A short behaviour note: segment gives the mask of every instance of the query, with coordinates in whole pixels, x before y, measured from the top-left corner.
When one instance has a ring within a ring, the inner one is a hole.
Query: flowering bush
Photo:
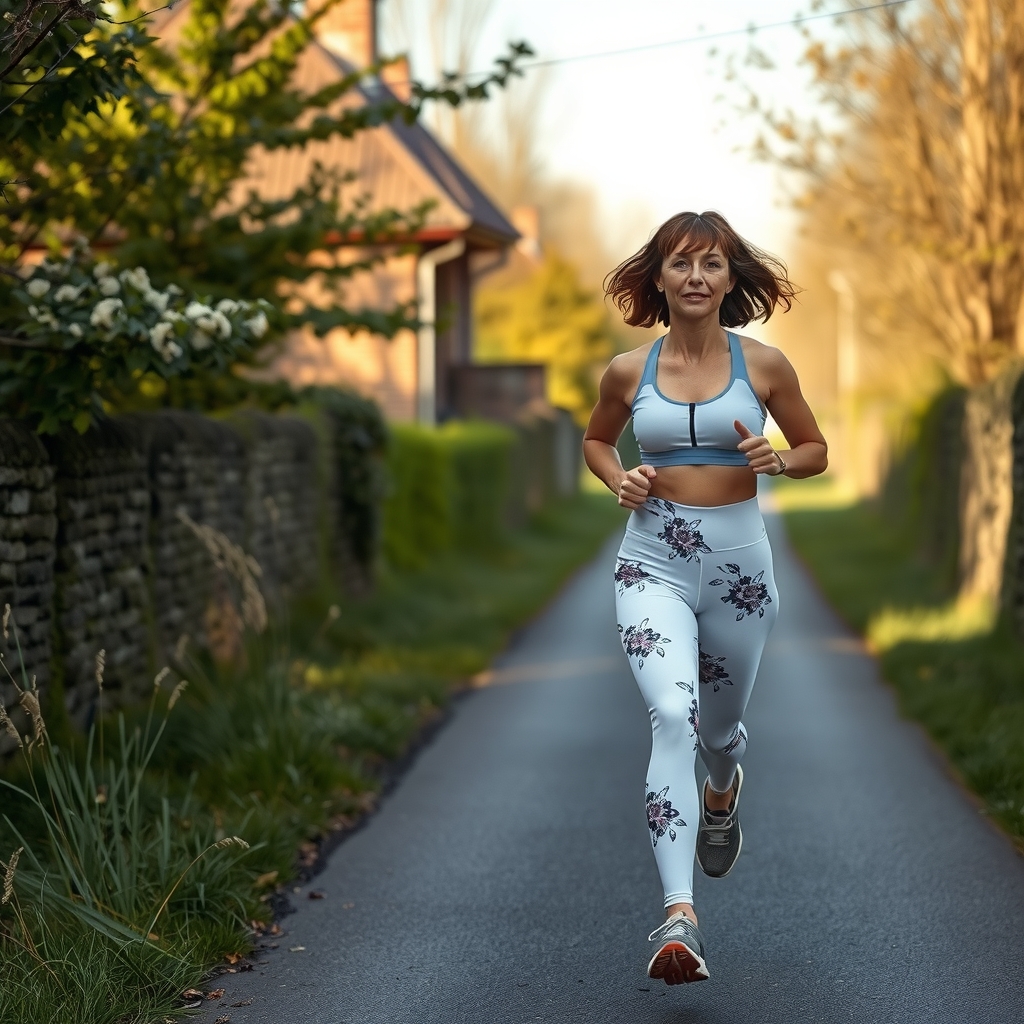
[[[82,433],[116,401],[136,391],[147,376],[155,375],[165,379],[199,371],[224,372],[263,337],[269,326],[270,303],[224,299],[217,303],[188,296],[173,283],[162,290],[153,286],[144,267],[117,270],[111,262],[97,261],[81,250],[63,261],[47,259],[9,293],[9,313],[0,329],[0,408],[10,415],[32,420],[41,434],[53,432],[66,422]]]

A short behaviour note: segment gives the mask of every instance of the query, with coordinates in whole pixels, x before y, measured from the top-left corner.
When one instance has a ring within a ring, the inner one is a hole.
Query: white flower
[[[94,326],[110,330],[113,327],[115,316],[123,307],[123,300],[116,298],[106,298],[97,303],[90,317],[90,323]]]
[[[162,319],[172,323],[181,322],[185,320],[185,317],[180,313],[172,309],[163,310]]]
[[[101,293],[105,296],[112,296],[117,294],[120,290],[120,284],[116,278],[111,276],[100,278],[98,284]]]
[[[166,321],[160,321],[149,332],[150,341],[154,349],[161,355],[165,362],[169,363],[182,354],[183,349],[176,341],[170,340],[174,333],[174,325]]]
[[[166,310],[170,297],[168,293],[163,292],[150,288],[143,291],[143,297],[148,304],[162,313]]]
[[[38,300],[50,290],[50,282],[41,278],[34,278],[26,284],[26,290],[31,297]]]
[[[251,319],[244,321],[244,325],[246,326],[255,338],[259,339],[265,334],[269,326],[268,320],[264,312],[261,310]]]
[[[185,293],[183,291],[178,285],[172,283],[167,286],[166,291],[168,295],[175,296],[179,296]]]
[[[210,335],[201,330],[196,330],[191,338],[191,345],[195,350],[200,351],[207,349],[212,345],[213,339]]]
[[[120,275],[121,281],[130,285],[139,292],[145,293],[151,289],[150,281],[146,270],[142,267],[135,267],[137,268],[122,271]]]
[[[113,265],[106,261],[102,261],[94,266],[93,275],[98,281],[109,276],[113,270]]]
[[[213,312],[212,308],[204,304],[197,301],[192,301],[185,307],[184,314],[189,320],[196,321],[200,318],[210,316]]]
[[[231,314],[237,312],[240,307],[240,303],[231,299],[222,299],[217,303],[216,310],[224,314]]]
[[[57,289],[54,295],[54,301],[59,302],[72,302],[77,300],[84,286],[75,286],[68,284],[64,284]]]
[[[209,315],[199,316],[194,319],[195,325],[198,329],[212,335],[217,332],[218,328],[217,322],[213,316],[212,310]]]
[[[33,304],[27,307],[27,311],[31,317],[35,318],[39,315],[39,307]]]
[[[230,322],[225,314],[217,309],[213,314],[213,319],[220,336],[223,340],[231,337],[232,327]]]
[[[76,323],[71,323],[67,329],[70,334],[77,339],[81,338],[83,334],[81,326]]]
[[[150,329],[149,334],[150,341],[154,349],[161,351],[167,338],[174,334],[174,325],[165,321],[160,321]]]

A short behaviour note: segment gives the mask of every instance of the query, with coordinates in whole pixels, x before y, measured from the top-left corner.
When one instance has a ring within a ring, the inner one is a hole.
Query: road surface
[[[324,872],[292,899],[298,912],[283,919],[284,934],[253,972],[222,977],[225,999],[204,1009],[204,1022],[228,1013],[233,1024],[514,1024],[537,1021],[624,1024],[838,1024],[1013,1024],[1024,1020],[1024,862],[951,780],[919,729],[901,720],[873,662],[828,609],[789,549],[778,521],[769,515],[782,605],[746,718],[750,736],[742,808],[745,847],[728,879],[696,878],[697,907],[708,948],[709,982],[672,988],[646,979],[647,934],[661,921],[661,893],[648,838],[643,799],[650,725],[615,632],[610,575],[615,545],[610,543],[496,663],[492,685],[467,697],[368,825],[337,849]],[[305,898],[310,887],[326,893],[322,901]]]

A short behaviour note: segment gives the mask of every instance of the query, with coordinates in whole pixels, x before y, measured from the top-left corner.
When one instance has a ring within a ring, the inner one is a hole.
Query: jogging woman
[[[733,868],[743,843],[738,814],[748,736],[742,721],[762,652],[779,607],[770,547],[756,497],[756,475],[810,477],[826,470],[827,448],[790,363],[780,351],[728,330],[768,318],[778,304],[788,311],[795,291],[782,263],[743,240],[720,214],[681,213],[660,226],[648,244],[612,272],[605,286],[629,325],[669,327],[656,341],[614,358],[605,373],[583,445],[587,465],[631,511],[614,573],[618,632],[652,720],[653,742],[645,789],[650,836],[665,895],[666,921],[649,936],[656,945],[647,973],[670,984],[703,980],[709,976],[692,893],[694,854],[704,873],[721,878]],[[617,455],[616,441],[631,416],[642,464],[627,472]],[[789,448],[776,451],[763,434],[768,411],[787,440]],[[709,775],[698,796],[693,759],[698,748]]]

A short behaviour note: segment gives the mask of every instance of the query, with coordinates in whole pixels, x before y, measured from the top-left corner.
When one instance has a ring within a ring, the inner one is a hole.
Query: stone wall
[[[241,641],[235,600],[229,600],[238,583],[216,568],[210,551],[181,514],[200,526],[210,527],[254,557],[261,570],[259,587],[271,610],[316,584],[330,568],[323,559],[325,521],[336,504],[336,488],[325,476],[333,462],[323,454],[332,441],[299,418],[244,412],[225,422],[183,411],[121,416],[82,436],[70,432],[42,439],[17,424],[0,420],[0,605],[11,604],[28,677],[35,676],[42,692],[59,683],[72,722],[84,728],[96,711],[96,653],[105,650],[104,710],[145,697],[154,672],[165,663],[182,635],[213,649]],[[19,662],[12,625],[3,652],[7,666],[17,673]],[[16,690],[4,674],[0,696],[7,708],[13,707]],[[0,753],[10,748],[11,739],[0,733]]]
[[[18,610],[17,623],[8,623],[6,641],[0,634],[0,647],[6,670],[0,670],[0,700],[11,709],[16,691],[8,676],[10,671],[21,684],[35,676],[39,686],[45,688],[50,682],[52,652],[55,543],[57,525],[54,474],[45,449],[35,434],[15,423],[0,421],[0,605],[9,604]],[[8,749],[12,742],[6,734],[0,732],[0,751]],[[19,642],[26,675],[22,680],[18,651]],[[23,720],[18,712],[15,720]]]
[[[365,586],[377,550],[385,488],[379,460],[386,430],[374,406],[334,392],[316,395],[292,417],[245,410],[220,419],[179,411],[123,415],[81,436],[70,431],[42,439],[18,424],[0,420],[0,607],[9,603],[14,614],[7,643],[0,639],[0,652],[11,672],[20,673],[14,630],[20,640],[27,680],[35,677],[45,702],[61,699],[74,725],[87,728],[97,710],[96,654],[105,651],[103,711],[147,698],[154,674],[169,661],[182,636],[227,660],[239,651],[247,609],[241,577],[258,573],[258,591],[271,614],[327,580],[342,580],[354,592]],[[510,491],[478,524],[484,531],[519,522],[553,498],[573,490],[579,473],[579,431],[568,414],[555,413],[518,423],[509,469]],[[25,724],[15,706],[16,687],[0,673],[0,700]],[[0,755],[10,750],[13,741],[0,729]],[[233,574],[225,563],[249,567]]]
[[[131,699],[133,688],[145,683],[151,659],[149,636],[151,607],[147,578],[147,527],[150,501],[144,455],[133,446],[130,434],[120,423],[108,422],[85,437],[72,433],[45,439],[54,478],[57,515],[56,557],[54,567],[56,626],[53,637],[54,652],[61,669],[67,708],[74,722],[83,726],[90,716],[95,689],[97,651],[106,651],[104,682],[114,704]],[[19,619],[25,614],[20,602],[11,602]]]

